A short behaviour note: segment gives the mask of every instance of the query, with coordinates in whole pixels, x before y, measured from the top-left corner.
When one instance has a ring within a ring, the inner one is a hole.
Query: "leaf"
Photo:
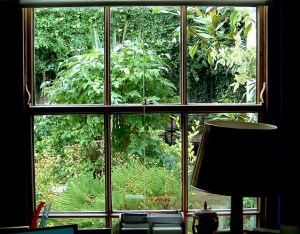
[[[195,44],[189,51],[189,56],[190,54],[191,58],[193,58],[198,48],[198,44]]]
[[[236,91],[239,87],[239,83],[237,82],[234,83],[230,86],[234,86],[233,91],[233,92],[237,92]]]
[[[226,61],[222,58],[218,60],[217,59],[216,65],[214,69],[214,70],[218,70],[217,69],[218,64],[222,64],[220,65],[225,66]]]
[[[224,25],[226,21],[224,21],[222,22],[217,25],[215,30],[217,31]]]
[[[195,26],[188,26],[187,30],[187,34],[190,38],[190,36],[194,36],[196,34],[196,30],[197,31]]]
[[[175,15],[179,15],[171,11],[166,10],[166,8],[162,7],[154,7],[152,10],[152,12],[153,14],[162,13]]]
[[[238,19],[238,13],[235,11],[233,11],[230,15],[230,26],[231,30],[233,30]]]
[[[210,20],[209,20],[206,18],[200,17],[198,17],[193,20],[196,22],[204,25],[208,25],[207,26],[211,24]]]
[[[148,101],[153,103],[156,104],[157,104],[159,100],[161,100],[159,97],[155,96],[150,96],[152,97],[147,97],[147,99]]]
[[[208,57],[207,59],[209,64],[212,65],[213,63],[213,58],[209,52]]]
[[[213,39],[214,37],[212,35],[205,33],[198,33],[199,36],[206,39]]]
[[[134,97],[141,97],[141,96],[137,90],[133,90],[133,91],[127,93],[127,96]]]
[[[199,16],[202,16],[203,15],[201,11],[200,12],[200,8],[196,7],[192,7],[194,8],[189,8],[188,13],[194,13]]]
[[[129,68],[125,67],[127,68],[122,68],[121,71],[128,75],[129,73],[130,75],[130,71]]]
[[[93,48],[97,50],[100,49],[101,49],[101,45],[100,41],[99,36],[95,28],[92,30],[92,44]]]
[[[252,24],[249,24],[249,26],[248,24],[244,30],[244,36],[247,36],[252,27]]]

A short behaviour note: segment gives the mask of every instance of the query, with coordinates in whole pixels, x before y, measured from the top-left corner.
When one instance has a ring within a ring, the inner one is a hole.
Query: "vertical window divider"
[[[188,147],[187,118],[187,112],[181,112],[181,127],[182,143],[181,147],[182,175],[182,210],[184,217],[188,214],[188,178],[187,174],[188,170]],[[180,69],[181,89],[181,104],[186,106],[187,102],[187,67],[186,69],[187,61],[187,6],[181,6],[181,18],[180,27],[181,49],[181,62],[180,66],[181,70]],[[183,222],[187,223],[186,219],[185,217]],[[188,226],[185,223],[184,227]],[[185,234],[185,229],[184,232]]]
[[[181,87],[181,104],[186,106],[187,102],[187,67],[186,69],[187,61],[187,6],[181,6],[181,15],[180,30],[181,50],[181,62],[180,66],[181,70],[180,69]]]
[[[188,226],[187,225],[187,219],[186,219],[188,212],[188,185],[189,187],[188,178],[188,131],[187,127],[188,123],[188,117],[186,112],[181,114],[181,125],[182,143],[181,148],[182,154],[181,152],[182,170],[182,211],[185,218],[184,219],[185,224],[184,227]]]
[[[34,73],[34,45],[33,41],[34,35],[33,33],[34,23],[33,9],[29,8],[25,8],[23,11],[23,32],[24,32],[23,36],[23,40],[24,50],[23,49],[24,57],[24,75],[23,79],[25,84],[31,95],[30,103],[33,105],[35,104],[34,91],[33,86],[34,88],[34,77],[33,79]],[[30,129],[29,133],[29,137],[26,141],[30,146],[28,150],[30,157],[28,161],[27,168],[29,167],[30,175],[27,181],[29,185],[31,185],[30,191],[28,193],[28,203],[32,209],[28,210],[28,214],[32,216],[36,208],[35,186],[35,172],[34,161],[33,157],[31,157],[34,153],[34,133],[33,135],[34,129],[34,116],[28,116],[28,129]]]
[[[111,168],[111,145],[110,134],[111,126],[110,121],[111,113],[104,113],[104,127],[105,161],[105,201],[106,199],[105,205],[106,213],[109,215],[106,219],[106,225],[110,227],[112,226],[112,220],[110,217],[112,213],[112,201]],[[104,61],[105,65],[104,74],[104,105],[111,105],[111,88],[110,75],[111,77],[110,68],[110,48],[111,50],[110,43],[110,16],[111,18],[110,10],[109,6],[104,8]]]
[[[256,11],[257,19],[257,41],[258,43],[257,48],[258,52],[257,61],[257,73],[258,81],[257,88],[259,92],[256,93],[259,97],[258,101],[262,101],[260,100],[263,99],[262,106],[260,113],[260,122],[268,122],[268,107],[269,103],[268,86],[268,52],[267,54],[268,48],[268,25],[267,21],[268,15],[268,7],[264,6],[258,6]],[[264,227],[267,223],[267,212],[268,202],[267,204],[268,197],[258,197],[258,203],[257,207],[259,211],[256,217],[256,222],[259,227]]]
[[[148,101],[146,98],[146,94],[145,71],[145,52],[144,35],[144,31],[142,27],[141,32],[141,39],[143,54],[143,70],[142,68],[143,75],[142,73],[143,81],[143,99],[145,103],[143,105],[143,133],[144,131],[143,138],[144,143],[146,139],[145,137],[146,121],[146,106]],[[144,182],[143,180],[144,186],[143,196],[146,198],[146,170],[146,146],[144,146],[143,151],[143,162],[144,172],[145,172],[143,176]],[[142,20],[143,26],[145,22],[144,11],[142,13]],[[146,206],[145,198],[143,201],[144,210]]]
[[[264,42],[268,41],[267,34],[267,7],[263,6],[259,6],[258,5],[256,15],[257,13],[257,42],[258,40],[257,51],[258,54],[257,59],[257,75],[258,79],[257,90],[258,90],[257,95],[257,102],[261,100],[261,92],[264,92],[263,96],[264,100],[263,105],[263,109],[267,109],[260,112],[262,112],[261,121],[268,121],[267,111],[268,105],[268,76],[267,72],[268,68],[268,59],[266,51],[268,50],[268,44]]]
[[[111,54],[110,52],[111,48],[110,43],[110,7],[104,7],[104,62],[105,66],[104,73],[104,98],[105,96],[104,104],[106,105],[110,105],[111,103],[111,86],[110,75],[111,77],[110,64],[111,60],[110,59]]]
[[[33,9],[29,9],[27,8],[23,10],[23,18],[24,16],[26,22],[23,26],[24,33],[26,34],[23,39],[24,47],[24,61],[25,65],[24,76],[26,88],[27,93],[28,91],[28,96],[30,96],[28,102],[29,105],[35,105],[35,98],[33,94],[34,84],[34,68],[33,70],[34,64],[34,46],[33,42],[34,34],[33,27],[34,29],[34,22]]]

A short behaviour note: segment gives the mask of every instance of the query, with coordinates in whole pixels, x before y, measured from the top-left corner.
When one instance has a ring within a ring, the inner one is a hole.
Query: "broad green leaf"
[[[198,48],[198,44],[195,44],[189,51],[189,55],[193,58]]]
[[[129,68],[125,67],[127,68],[122,68],[121,71],[128,75],[129,73],[130,75],[130,71]]]
[[[209,64],[212,65],[213,63],[213,59],[210,53],[209,52],[207,59]]]
[[[199,36],[206,39],[212,39],[215,37],[211,35],[206,33],[198,33]]]

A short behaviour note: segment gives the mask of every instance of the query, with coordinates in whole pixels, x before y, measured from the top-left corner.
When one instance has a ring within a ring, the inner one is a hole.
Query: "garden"
[[[181,210],[181,165],[181,130],[179,113],[153,114],[110,114],[110,167],[106,167],[106,160],[105,115],[95,114],[39,115],[34,118],[35,175],[36,183],[36,202],[45,201],[51,204],[51,211],[94,211],[105,210],[106,189],[105,178],[106,169],[111,168],[112,204],[114,210]],[[60,8],[46,9],[40,8],[35,10],[35,99],[37,105],[103,105],[105,101],[105,58],[103,21],[104,11],[100,8]],[[137,104],[145,102],[149,104],[180,103],[180,16],[176,7],[135,7],[121,8],[115,7],[111,13],[111,68],[110,73],[111,105]],[[249,44],[249,36],[255,26],[251,9],[227,7],[189,7],[188,12],[188,84],[188,102],[193,103],[255,103],[256,83],[256,47]],[[198,146],[205,121],[209,119],[232,119],[240,121],[258,121],[255,114],[226,113],[204,114],[189,114],[188,145],[189,165],[188,172],[192,172]],[[230,208],[230,198],[202,194],[206,200],[220,210]],[[203,198],[191,188],[189,192],[189,209],[196,209],[203,206]],[[81,219],[76,221],[80,227],[99,227],[99,219]],[[248,208],[256,207],[256,200],[248,198],[244,202],[244,206]],[[51,222],[67,222],[64,220],[51,220]]]

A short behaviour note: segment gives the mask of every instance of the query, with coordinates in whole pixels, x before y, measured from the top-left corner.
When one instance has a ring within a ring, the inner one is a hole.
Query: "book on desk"
[[[121,214],[120,233],[141,233],[161,234],[165,233],[174,234],[183,234],[183,218],[181,212],[171,213],[160,212],[150,213],[137,213],[131,212],[133,213],[125,213]]]

